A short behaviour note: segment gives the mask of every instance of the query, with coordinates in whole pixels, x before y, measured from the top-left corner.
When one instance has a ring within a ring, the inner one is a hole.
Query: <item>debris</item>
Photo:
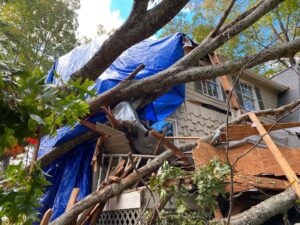
[[[247,143],[237,147],[229,149],[229,160],[231,164],[235,163],[234,166],[234,170],[239,173],[246,175],[260,175],[265,174],[277,176],[283,176],[284,174],[280,167],[278,165],[275,159],[272,154],[268,149],[256,146],[254,149],[252,143]],[[208,163],[211,159],[216,158],[221,161],[226,162],[226,155],[225,148],[219,148],[204,142],[199,142],[197,147],[193,151],[193,158],[195,163],[195,167],[197,168]],[[299,149],[286,147],[279,147],[279,148],[283,155],[296,173],[300,175],[300,167],[299,162],[300,158]],[[252,148],[250,152],[247,151]],[[244,156],[240,158],[243,154]]]
[[[77,196],[80,190],[79,188],[73,188],[69,201],[67,205],[66,210],[68,210],[75,204]]]
[[[43,216],[42,221],[41,219],[40,225],[48,225],[48,224],[53,213],[53,210],[52,209],[48,209]]]
[[[295,173],[291,167],[288,162],[282,154],[274,142],[261,123],[257,116],[252,112],[248,112],[249,116],[253,123],[255,123],[257,129],[262,138],[265,142],[275,158],[277,162],[281,168],[284,172],[287,178],[293,187],[299,198],[300,198],[300,191],[299,180]]]

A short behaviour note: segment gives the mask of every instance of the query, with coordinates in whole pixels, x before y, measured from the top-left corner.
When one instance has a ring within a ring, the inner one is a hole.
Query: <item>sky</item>
[[[117,28],[125,21],[129,14],[132,6],[133,0],[81,0],[81,6],[78,12],[78,19],[79,25],[78,32],[80,37],[94,38],[96,37],[97,29],[98,25],[101,24],[107,32],[108,31]]]

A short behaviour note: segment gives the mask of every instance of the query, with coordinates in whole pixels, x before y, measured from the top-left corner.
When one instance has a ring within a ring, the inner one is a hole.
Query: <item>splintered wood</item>
[[[267,148],[256,147],[244,156],[240,158],[234,166],[234,170],[242,174],[247,175],[260,175],[265,174],[277,176],[283,176],[285,175],[272,154]],[[198,146],[193,150],[193,158],[195,163],[195,167],[197,168],[208,163],[210,160],[215,158],[221,161],[226,161],[226,154],[225,149],[221,149],[204,142],[199,142]],[[291,166],[295,173],[300,175],[300,149],[284,147],[279,147],[280,150]],[[254,146],[249,143],[235,148],[229,149],[229,160],[232,165],[241,155],[242,155]]]
[[[252,127],[252,125],[250,124],[236,124],[234,125],[228,125],[228,139],[232,141],[234,140],[238,140],[243,139],[249,136],[254,135],[259,135],[259,133],[256,128]],[[273,126],[273,124],[263,124],[263,127],[268,131],[271,127],[272,129],[272,131],[278,130],[286,128],[298,127],[300,126],[300,122],[294,122],[292,123],[279,123]],[[221,135],[221,141],[226,141],[226,129],[224,129],[224,131]]]
[[[234,125],[228,127],[229,140],[237,140],[242,139],[251,135],[259,134],[267,146],[267,148],[255,147],[251,143],[242,144],[241,146],[229,149],[228,154],[228,158],[235,172],[234,181],[234,191],[241,191],[253,187],[257,187],[269,189],[282,189],[286,188],[290,185],[292,185],[299,198],[300,196],[300,189],[298,175],[300,175],[300,149],[287,147],[277,147],[266,129],[270,129],[275,130],[292,127],[296,127],[300,125],[300,123],[289,123],[277,124],[273,126],[271,124],[263,125],[254,113],[250,112],[248,114],[253,123],[252,125],[248,124]],[[206,164],[211,160],[215,158],[226,163],[226,152],[224,148],[218,148],[207,143],[203,142],[199,142],[197,147],[193,151],[193,157],[195,164],[195,168],[199,167]],[[289,182],[272,178],[260,177],[260,182],[255,181],[260,175],[286,176]]]
[[[255,113],[252,112],[248,113],[248,114],[253,123],[257,129],[262,138],[275,158],[285,175],[291,184],[296,193],[297,193],[298,197],[300,197],[300,191],[299,180],[295,173],[293,169],[282,153],[278,148],[274,142],[271,137],[267,132],[255,114]]]

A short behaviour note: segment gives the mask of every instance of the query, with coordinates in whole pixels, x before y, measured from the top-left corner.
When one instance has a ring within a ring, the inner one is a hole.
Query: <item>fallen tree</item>
[[[283,214],[286,212],[296,204],[297,196],[294,190],[290,188],[283,192],[274,196],[273,196],[266,200],[237,215],[231,217],[230,224],[233,225],[257,225],[262,224],[274,216],[279,214]],[[212,221],[212,225],[216,222],[223,224],[226,224],[226,218],[220,221]]]
[[[132,173],[118,183],[114,183],[105,187],[105,188],[98,191],[94,192],[75,204],[74,206],[50,224],[53,225],[64,225],[68,224],[74,220],[81,213],[86,209],[98,203],[105,203],[111,198],[120,194],[125,190],[130,187],[137,182],[140,178],[150,174],[157,169],[162,165],[164,161],[168,160],[175,156],[174,152],[169,149],[149,162],[138,170],[139,175],[135,172]],[[248,218],[252,216],[259,209],[260,211],[261,218],[262,217],[266,216],[266,220],[272,216],[287,210],[287,208],[283,207],[277,207],[273,213],[270,213],[270,207],[273,207],[269,202],[274,202],[271,199],[268,203],[261,203],[258,209],[257,208],[247,211],[241,216],[236,216],[232,219],[236,218],[237,224],[246,224]],[[300,107],[300,99],[296,101],[284,106],[280,107],[276,109],[270,109],[254,112],[258,116],[276,115],[290,112],[296,108]],[[282,196],[287,196],[282,199],[285,206],[294,206],[290,203],[296,199],[294,191],[291,190],[286,192],[288,194]],[[231,121],[229,124],[235,124],[240,122],[249,118],[248,114],[244,114]],[[186,144],[179,147],[183,152],[191,150],[198,144],[196,143],[192,143],[190,144]],[[211,142],[215,135],[208,135],[210,136],[203,137],[200,141]],[[260,224],[258,222],[263,220],[264,218],[260,219],[256,219],[254,224]],[[221,130],[227,124],[225,124],[220,127],[216,130]],[[275,198],[275,201],[280,202],[280,198]],[[219,131],[215,134],[218,135]],[[241,219],[244,218],[245,220]]]
[[[232,74],[278,58],[289,57],[300,51],[300,39],[278,46],[265,49],[253,55],[243,57],[214,66],[199,66],[199,60],[203,59],[240,33],[251,26],[266,14],[277,7],[282,0],[266,0],[260,2],[227,24],[223,25],[235,1],[231,1],[228,7],[217,26],[197,47],[167,70],[161,72],[151,77],[139,80],[126,80],[119,85],[89,101],[89,116],[101,111],[101,106],[113,106],[121,101],[134,99],[143,95],[151,101],[167,92],[171,87],[177,84],[213,78],[227,74]],[[177,0],[175,4],[168,0],[164,0],[151,10],[147,9],[149,0],[134,1],[133,9],[128,19],[123,26],[114,33],[102,46],[87,64],[73,75],[73,79],[80,78],[88,78],[96,80],[121,53],[136,43],[150,36],[170,20],[184,7],[188,0]],[[70,224],[80,213],[96,204],[103,204],[109,199],[118,195],[138,181],[142,177],[150,174],[162,165],[164,161],[174,157],[174,151],[168,150],[139,169],[138,173],[134,172],[119,182],[111,184],[87,196],[50,224],[61,225]],[[294,205],[295,195],[292,190],[288,190],[263,202],[247,211],[231,218],[231,224],[260,224],[276,214],[281,213]],[[47,165],[64,153],[68,152],[77,145],[97,135],[92,132],[85,136],[83,135],[57,147],[40,159],[43,165]],[[276,115],[288,112],[300,106],[299,100],[277,109],[269,109],[255,112],[257,116]],[[202,138],[202,141],[211,142],[219,135],[219,131],[227,125],[223,124],[214,134]],[[249,118],[247,113],[229,122],[229,124],[234,124]],[[181,151],[190,150],[195,147],[196,143],[180,146]],[[274,203],[280,206],[272,209]]]

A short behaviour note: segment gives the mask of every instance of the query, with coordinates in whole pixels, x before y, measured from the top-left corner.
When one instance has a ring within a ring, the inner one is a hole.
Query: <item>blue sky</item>
[[[112,11],[119,10],[120,10],[120,14],[121,18],[125,20],[129,15],[133,2],[133,0],[112,0],[111,5],[111,9]]]
[[[83,37],[94,38],[96,37],[97,27],[101,24],[107,32],[108,31],[118,28],[126,19],[129,15],[133,2],[133,0],[81,0],[81,6],[77,13],[78,13],[78,20],[79,24],[78,33],[80,38]]]
[[[80,37],[85,36],[89,38],[95,38],[98,25],[101,24],[105,30],[109,31],[117,28],[124,22],[129,15],[133,0],[81,0],[81,6],[78,12],[78,17],[79,25],[78,32]]]

